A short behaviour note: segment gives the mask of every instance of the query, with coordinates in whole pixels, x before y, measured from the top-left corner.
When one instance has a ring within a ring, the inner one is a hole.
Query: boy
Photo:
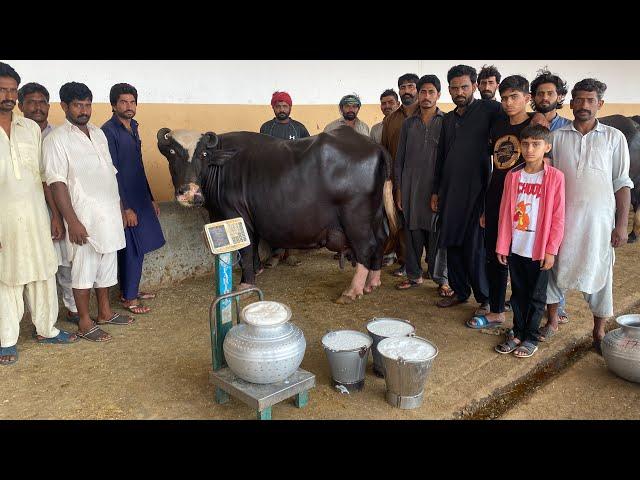
[[[530,357],[537,351],[538,331],[539,323],[546,305],[546,293],[549,274],[563,238],[565,205],[564,174],[546,163],[544,157],[551,149],[551,132],[543,125],[525,127],[520,134],[520,144],[525,162],[524,166],[512,170],[506,175],[500,208],[496,252],[498,260],[502,265],[507,265],[507,256],[512,287],[512,307],[514,319],[513,335],[508,335],[504,342],[494,347],[497,352],[503,354],[511,353],[520,358]]]

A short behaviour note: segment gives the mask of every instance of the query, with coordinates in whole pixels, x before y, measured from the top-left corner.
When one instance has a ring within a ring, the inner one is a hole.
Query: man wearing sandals
[[[630,156],[627,141],[623,133],[615,128],[600,123],[595,116],[602,106],[606,85],[594,78],[587,78],[575,84],[571,92],[572,97],[570,105],[574,115],[574,122],[554,131],[552,146],[553,155],[552,164],[564,173],[566,185],[566,214],[565,235],[549,280],[547,299],[550,320],[557,318],[558,303],[566,291],[570,289],[581,291],[594,317],[593,345],[600,354],[600,343],[605,334],[604,329],[607,318],[613,315],[612,281],[615,256],[614,249],[626,243],[628,238],[627,226],[630,203],[630,189],[634,186],[629,176]],[[541,331],[540,340],[548,340],[556,331],[551,320]]]
[[[76,336],[55,328],[58,314],[58,302],[55,277],[57,264],[42,184],[41,132],[37,123],[13,113],[17,98],[20,77],[10,65],[0,62],[0,134],[0,203],[2,210],[0,217],[0,366],[13,365],[18,359],[17,343],[26,300],[32,321],[36,328],[36,338],[39,343],[71,343],[77,340]]]
[[[139,287],[145,254],[160,248],[166,244],[158,217],[159,209],[153,197],[143,165],[138,124],[133,118],[136,113],[138,94],[134,86],[124,83],[113,85],[109,95],[113,113],[112,118],[103,124],[102,129],[107,139],[111,158],[117,170],[117,179],[120,199],[124,211],[126,223],[125,233],[126,247],[118,252],[118,274],[121,293],[121,301],[124,307],[134,314],[148,313],[150,308],[142,304],[139,299],[154,298],[154,294],[139,291]]]
[[[436,214],[431,211],[429,202],[433,180],[433,173],[442,123],[443,113],[437,106],[437,102],[440,97],[441,87],[440,81],[436,75],[425,75],[417,81],[419,107],[404,121],[401,129],[394,169],[394,187],[400,190],[401,194],[393,196],[397,199],[398,208],[404,213],[404,232],[406,244],[406,269],[407,279],[395,286],[402,291],[423,284],[421,262],[422,253],[426,245],[428,256],[428,269],[430,276],[438,285],[442,296],[452,291],[448,285],[446,267],[446,250],[437,248],[436,224]]]
[[[47,183],[52,189],[55,201],[65,221],[67,249],[71,263],[72,287],[80,318],[77,335],[88,340],[98,342],[111,340],[111,336],[97,326],[104,324],[127,325],[133,322],[132,318],[113,312],[109,299],[109,288],[117,283],[117,251],[125,247],[124,216],[121,207],[115,168],[110,157],[108,142],[102,130],[89,122],[91,116],[92,94],[88,87],[81,83],[71,82],[63,85],[60,89],[61,106],[66,116],[65,122],[49,134],[43,142],[43,159],[45,166]],[[91,288],[95,288],[98,305],[97,317],[95,322],[89,317],[89,301]]]
[[[563,173],[545,163],[545,156],[551,149],[551,132],[544,125],[526,126],[519,135],[519,144],[525,164],[511,169],[504,180],[504,191],[500,202],[497,240],[494,248],[499,262],[509,268],[512,284],[513,329],[504,342],[496,346],[495,350],[501,354],[513,353],[518,358],[531,357],[538,349],[538,327],[545,308],[549,275],[562,241],[565,217],[565,193]],[[501,89],[503,104],[510,94]]]
[[[79,319],[71,285],[71,267],[69,262],[64,238],[65,232],[62,217],[56,205],[50,188],[43,181],[43,187],[51,221],[51,229],[54,246],[58,260],[58,269],[56,278],[62,292],[62,300],[67,310],[66,317],[67,321],[77,323]],[[50,96],[48,90],[43,86],[34,82],[23,85],[18,92],[18,106],[25,117],[34,121],[40,126],[43,141],[54,128],[48,121],[48,115],[50,106],[49,102]]]

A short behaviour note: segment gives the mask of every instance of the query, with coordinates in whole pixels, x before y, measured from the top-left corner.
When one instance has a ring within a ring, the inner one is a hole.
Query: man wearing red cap
[[[275,91],[272,96],[271,103],[275,116],[273,119],[263,124],[260,129],[260,133],[286,140],[293,140],[310,136],[305,126],[301,123],[290,118],[290,114],[292,105],[292,101],[290,95],[286,92],[281,92]]]

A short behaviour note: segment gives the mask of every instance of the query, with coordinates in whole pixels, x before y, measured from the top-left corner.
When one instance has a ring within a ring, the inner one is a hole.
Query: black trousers
[[[540,262],[511,253],[508,260],[511,277],[512,295],[511,300],[515,337],[523,341],[529,341],[537,345],[536,335],[546,304],[546,293],[550,270],[540,271]]]
[[[485,243],[487,264],[486,268],[489,287],[489,293],[490,311],[493,313],[503,313],[505,310],[505,301],[508,278],[509,267],[500,263],[497,258],[496,250],[498,225],[496,220],[495,224],[487,219],[485,234]]]
[[[479,214],[473,216],[464,235],[462,246],[447,247],[447,261],[449,284],[460,300],[465,301],[470,297],[472,289],[475,298],[478,303],[484,303],[488,301],[489,295],[489,289],[486,272],[486,260],[483,230],[479,224]]]
[[[423,273],[421,266],[421,261],[422,253],[425,247],[428,247],[429,232],[421,229],[414,230],[410,230],[406,226],[402,229],[405,237],[405,243],[407,247],[405,251],[405,263],[407,278],[411,280],[416,280],[420,279]]]

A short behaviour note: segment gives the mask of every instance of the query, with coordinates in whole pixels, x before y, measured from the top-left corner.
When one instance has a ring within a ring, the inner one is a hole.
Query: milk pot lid
[[[384,339],[379,342],[377,347],[380,354],[391,359],[396,360],[402,358],[407,361],[426,361],[435,357],[438,352],[437,347],[427,340],[417,337],[393,337]]]
[[[378,336],[385,337],[391,337],[406,336],[415,332],[415,327],[405,320],[401,319],[382,317],[376,317],[369,322],[366,327],[369,332]]]
[[[355,330],[338,330],[336,331],[329,332],[322,337],[322,343],[325,348],[334,351],[356,351],[362,348],[368,348],[372,345],[373,341],[369,335]]]
[[[283,303],[272,301],[257,301],[243,308],[241,315],[244,322],[250,325],[259,326],[273,326],[282,324],[288,321],[291,317],[291,311],[289,307]]]

